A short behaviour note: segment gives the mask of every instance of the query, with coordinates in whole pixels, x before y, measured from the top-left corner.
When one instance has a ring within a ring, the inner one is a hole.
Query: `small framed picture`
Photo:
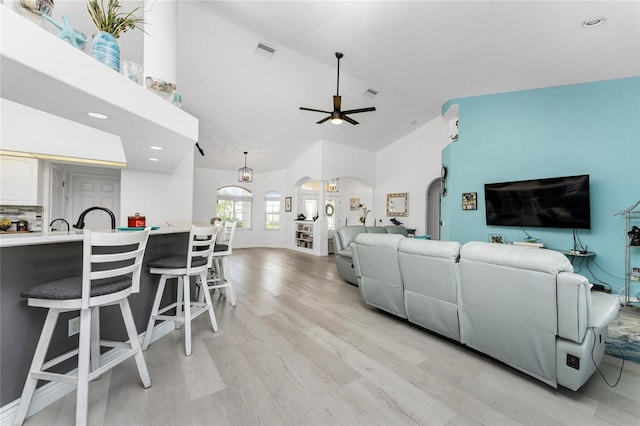
[[[504,238],[504,236],[500,234],[489,234],[489,242],[494,243],[503,244],[505,243]]]
[[[350,204],[349,202],[350,208],[350,210],[355,211],[353,210],[358,210],[361,206],[360,202],[360,198],[350,198]]]
[[[477,193],[475,192],[469,192],[467,193],[463,193],[462,196],[462,210],[477,210]]]
[[[640,267],[633,267],[630,279],[633,281],[640,281]]]
[[[292,197],[285,197],[285,212],[291,212],[292,210]]]

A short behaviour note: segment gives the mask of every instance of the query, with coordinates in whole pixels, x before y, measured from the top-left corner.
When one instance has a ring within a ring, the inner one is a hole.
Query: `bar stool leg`
[[[100,314],[99,307],[91,308],[92,316],[91,325],[92,327],[90,335],[91,349],[91,371],[97,370],[100,366]]]
[[[206,288],[206,272],[202,272],[200,276],[201,282],[205,283],[203,288],[201,292],[204,298],[204,300],[207,306],[211,324],[214,332],[218,332],[217,320],[216,320],[210,293]]]
[[[186,356],[191,356],[191,321],[190,280],[190,276],[186,276],[180,280],[184,280],[184,283],[182,286],[184,298],[184,324],[185,346],[185,352]]]
[[[142,348],[142,350],[146,350],[151,341],[152,331],[154,327],[155,321],[154,317],[157,315],[166,284],[167,277],[164,275],[162,275],[159,282],[151,312]]]
[[[224,258],[221,260],[223,264],[224,278],[229,287],[225,287],[225,290],[232,306],[235,307],[236,305],[236,301],[232,283],[230,269],[228,263],[228,259]]]
[[[119,303],[125,326],[132,349],[136,350],[135,359],[140,377],[144,387],[148,389],[151,385],[151,381],[145,360],[142,351],[130,306],[127,298],[120,300]]]
[[[183,300],[184,285],[184,281],[182,277],[177,277],[178,284],[177,285],[177,296],[176,313],[176,317],[182,316]],[[174,324],[176,330],[180,328],[181,324],[177,320]]]
[[[20,403],[14,416],[13,425],[22,425],[28,411],[32,397],[38,383],[38,379],[33,378],[31,375],[32,372],[41,371],[44,363],[48,347],[60,313],[58,309],[50,308],[48,312],[34,355],[20,400]]]
[[[89,372],[90,369],[91,331],[92,309],[84,309],[80,311],[80,328],[79,343],[78,364],[76,410],[76,425],[87,425],[88,409]]]

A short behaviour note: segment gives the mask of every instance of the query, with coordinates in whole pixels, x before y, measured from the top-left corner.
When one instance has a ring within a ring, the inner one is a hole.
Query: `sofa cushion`
[[[338,251],[337,254],[338,255],[352,259],[352,249],[350,244],[348,247]]]
[[[617,297],[613,295],[600,292],[590,292],[591,304],[591,311],[589,315],[588,327],[601,328],[605,327],[617,317],[620,307],[620,303]]]
[[[361,296],[366,303],[406,319],[404,300],[404,290],[399,266],[397,253],[399,241],[406,237],[399,235],[394,235],[373,233],[363,233],[357,236],[353,249],[353,259],[360,287]]]
[[[474,241],[464,245],[461,252],[463,258],[489,264],[494,264],[506,267],[556,274],[560,272],[573,272],[573,267],[568,258],[557,251],[520,246],[489,243]],[[529,256],[528,253],[533,253],[535,256]]]
[[[369,233],[379,233],[377,234],[387,233],[387,229],[386,231],[385,227],[371,226],[366,226],[366,232]]]
[[[387,233],[392,234],[400,234],[405,236],[406,238],[409,235],[407,230],[408,229],[401,225],[387,225],[383,227],[385,228]]]
[[[458,303],[458,258],[461,245],[457,242],[447,241],[418,240],[411,238],[400,240],[398,256],[405,290],[405,306],[409,321],[460,342]]]

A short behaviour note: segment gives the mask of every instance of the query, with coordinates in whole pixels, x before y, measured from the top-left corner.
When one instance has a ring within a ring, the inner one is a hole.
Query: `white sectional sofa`
[[[362,233],[368,233],[399,234],[404,236],[408,236],[408,232],[406,228],[400,225],[372,226],[354,225],[356,226],[344,226],[337,229],[333,239],[336,264],[339,275],[346,281],[357,286],[357,280],[353,266],[351,245],[357,236]]]
[[[610,294],[591,292],[587,278],[573,272],[573,266],[563,254],[552,250],[471,241],[463,246],[456,242],[409,239],[399,235],[359,234],[352,245],[354,266],[362,298],[366,303],[391,313],[494,358],[554,387],[560,385],[573,390],[579,389],[593,373],[603,357],[609,323],[617,316],[619,300]]]

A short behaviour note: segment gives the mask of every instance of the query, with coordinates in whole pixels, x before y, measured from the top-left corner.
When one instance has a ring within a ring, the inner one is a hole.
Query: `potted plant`
[[[137,16],[136,13],[140,8],[139,6],[128,12],[120,11],[121,6],[117,0],[88,0],[87,5],[87,9],[91,19],[99,32],[94,38],[93,49],[93,56],[101,62],[106,64],[116,71],[120,71],[120,55],[119,47],[116,40],[121,34],[129,29],[140,29],[144,31],[143,26],[144,22],[143,18]]]

